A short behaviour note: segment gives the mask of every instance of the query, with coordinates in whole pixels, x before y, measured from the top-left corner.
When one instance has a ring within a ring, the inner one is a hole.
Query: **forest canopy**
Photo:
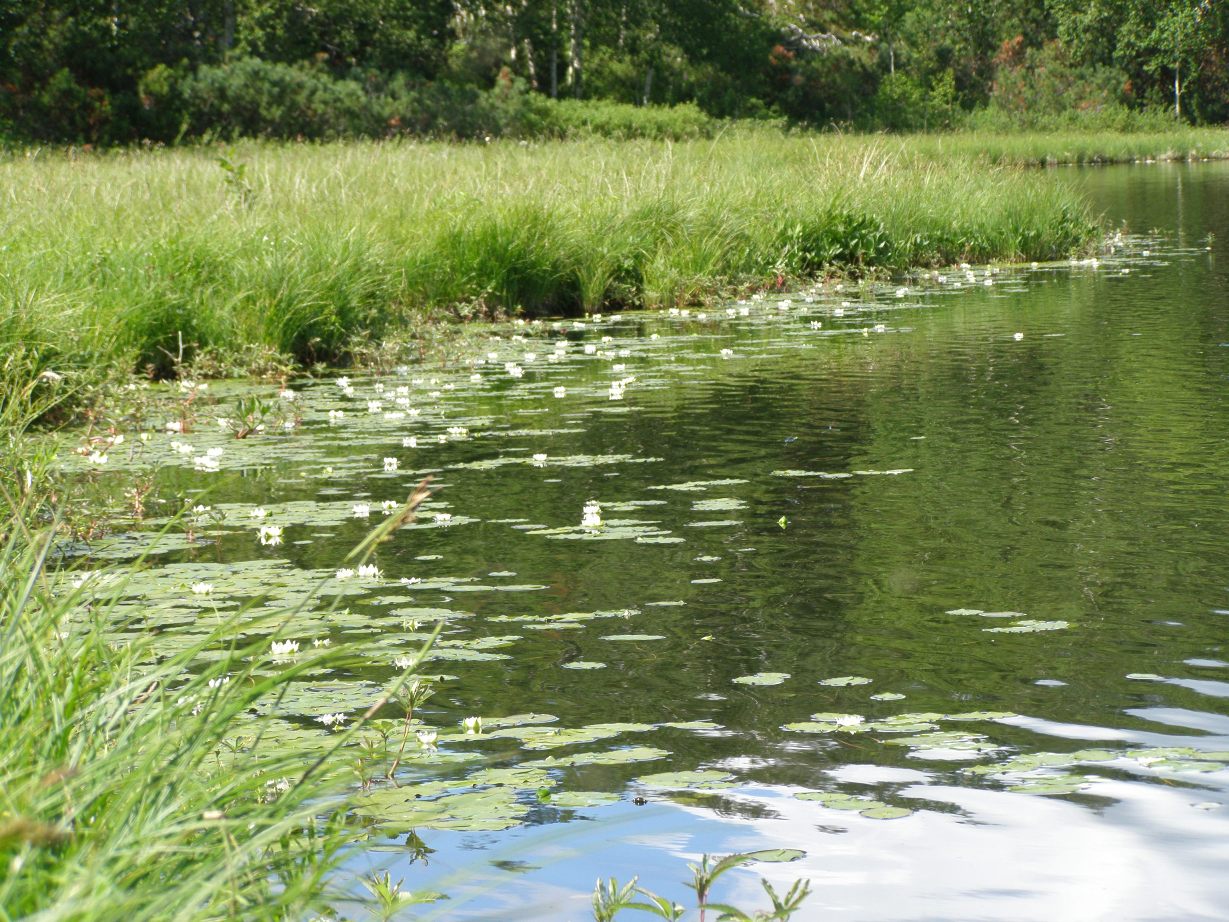
[[[116,143],[247,136],[293,138],[424,136],[459,137],[568,135],[585,129],[609,134],[683,136],[709,131],[714,118],[773,119],[793,125],[912,131],[975,125],[1028,128],[1089,122],[1099,127],[1130,127],[1141,118],[1169,117],[1203,124],[1229,121],[1229,4],[1215,0],[730,0],[293,0],[132,0],[3,0],[0,4],[0,137],[63,142]],[[630,110],[679,106],[664,117]]]

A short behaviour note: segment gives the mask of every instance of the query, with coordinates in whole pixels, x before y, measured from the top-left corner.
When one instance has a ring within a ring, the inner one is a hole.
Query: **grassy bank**
[[[1157,160],[1163,161],[1217,159],[1229,159],[1229,130],[1222,128],[1203,128],[1175,125],[1168,129],[1131,132],[1091,132],[1075,130],[999,132],[961,132],[917,136],[909,141],[919,156],[936,157],[980,158],[993,163],[1023,165],[1117,163]]]
[[[27,380],[48,368],[67,375],[108,365],[168,372],[177,360],[203,349],[225,358],[262,346],[308,361],[342,359],[353,338],[379,336],[445,308],[571,313],[625,305],[667,305],[699,299],[726,283],[761,284],[838,269],[898,269],[911,265],[1061,257],[1091,242],[1098,230],[1077,194],[1040,174],[969,161],[971,146],[958,159],[929,150],[930,140],[794,137],[766,133],[678,144],[599,141],[535,145],[353,144],[240,147],[220,162],[218,149],[187,149],[77,157],[52,152],[12,158],[0,165],[5,230],[0,259],[0,350],[23,353]]]

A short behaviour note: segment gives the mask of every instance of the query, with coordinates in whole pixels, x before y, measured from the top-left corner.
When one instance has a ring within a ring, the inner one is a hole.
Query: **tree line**
[[[1217,0],[497,0],[0,0],[0,135],[27,139],[97,143],[166,142],[193,136],[319,137],[410,133],[467,136],[565,131],[569,124],[601,122],[582,107],[686,105],[706,118],[773,118],[804,125],[903,130],[942,128],[980,118],[994,124],[1024,126],[1090,118],[1129,123],[1134,113],[1163,111],[1190,122],[1217,123],[1229,120],[1229,3]],[[549,100],[581,100],[558,109]]]

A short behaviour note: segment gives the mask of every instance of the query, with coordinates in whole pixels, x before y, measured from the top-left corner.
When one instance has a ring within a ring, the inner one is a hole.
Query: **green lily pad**
[[[772,686],[779,685],[791,677],[789,673],[764,672],[749,675],[734,678],[732,682],[736,684],[755,686]]]
[[[757,862],[772,863],[786,863],[795,861],[805,857],[807,853],[801,849],[777,848],[775,849],[766,849],[743,853],[742,856]]]
[[[658,773],[644,776],[636,779],[638,783],[650,787],[666,789],[686,788],[695,789],[712,789],[732,786],[734,776],[726,772],[709,769]]]
[[[870,684],[872,679],[861,676],[843,676],[820,680],[817,684],[825,686],[836,687],[843,687]]]

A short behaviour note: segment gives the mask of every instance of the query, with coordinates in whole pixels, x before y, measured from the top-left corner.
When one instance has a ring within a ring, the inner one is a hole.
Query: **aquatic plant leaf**
[[[712,769],[707,770],[695,770],[666,772],[642,776],[636,779],[637,783],[650,787],[668,789],[678,788],[713,789],[730,786],[735,777],[730,773]]]
[[[817,684],[825,686],[836,687],[843,687],[870,684],[872,679],[861,676],[842,676],[820,680]]]
[[[781,684],[791,677],[789,673],[764,672],[753,674],[738,677],[731,680],[733,683],[752,686],[773,686]]]

